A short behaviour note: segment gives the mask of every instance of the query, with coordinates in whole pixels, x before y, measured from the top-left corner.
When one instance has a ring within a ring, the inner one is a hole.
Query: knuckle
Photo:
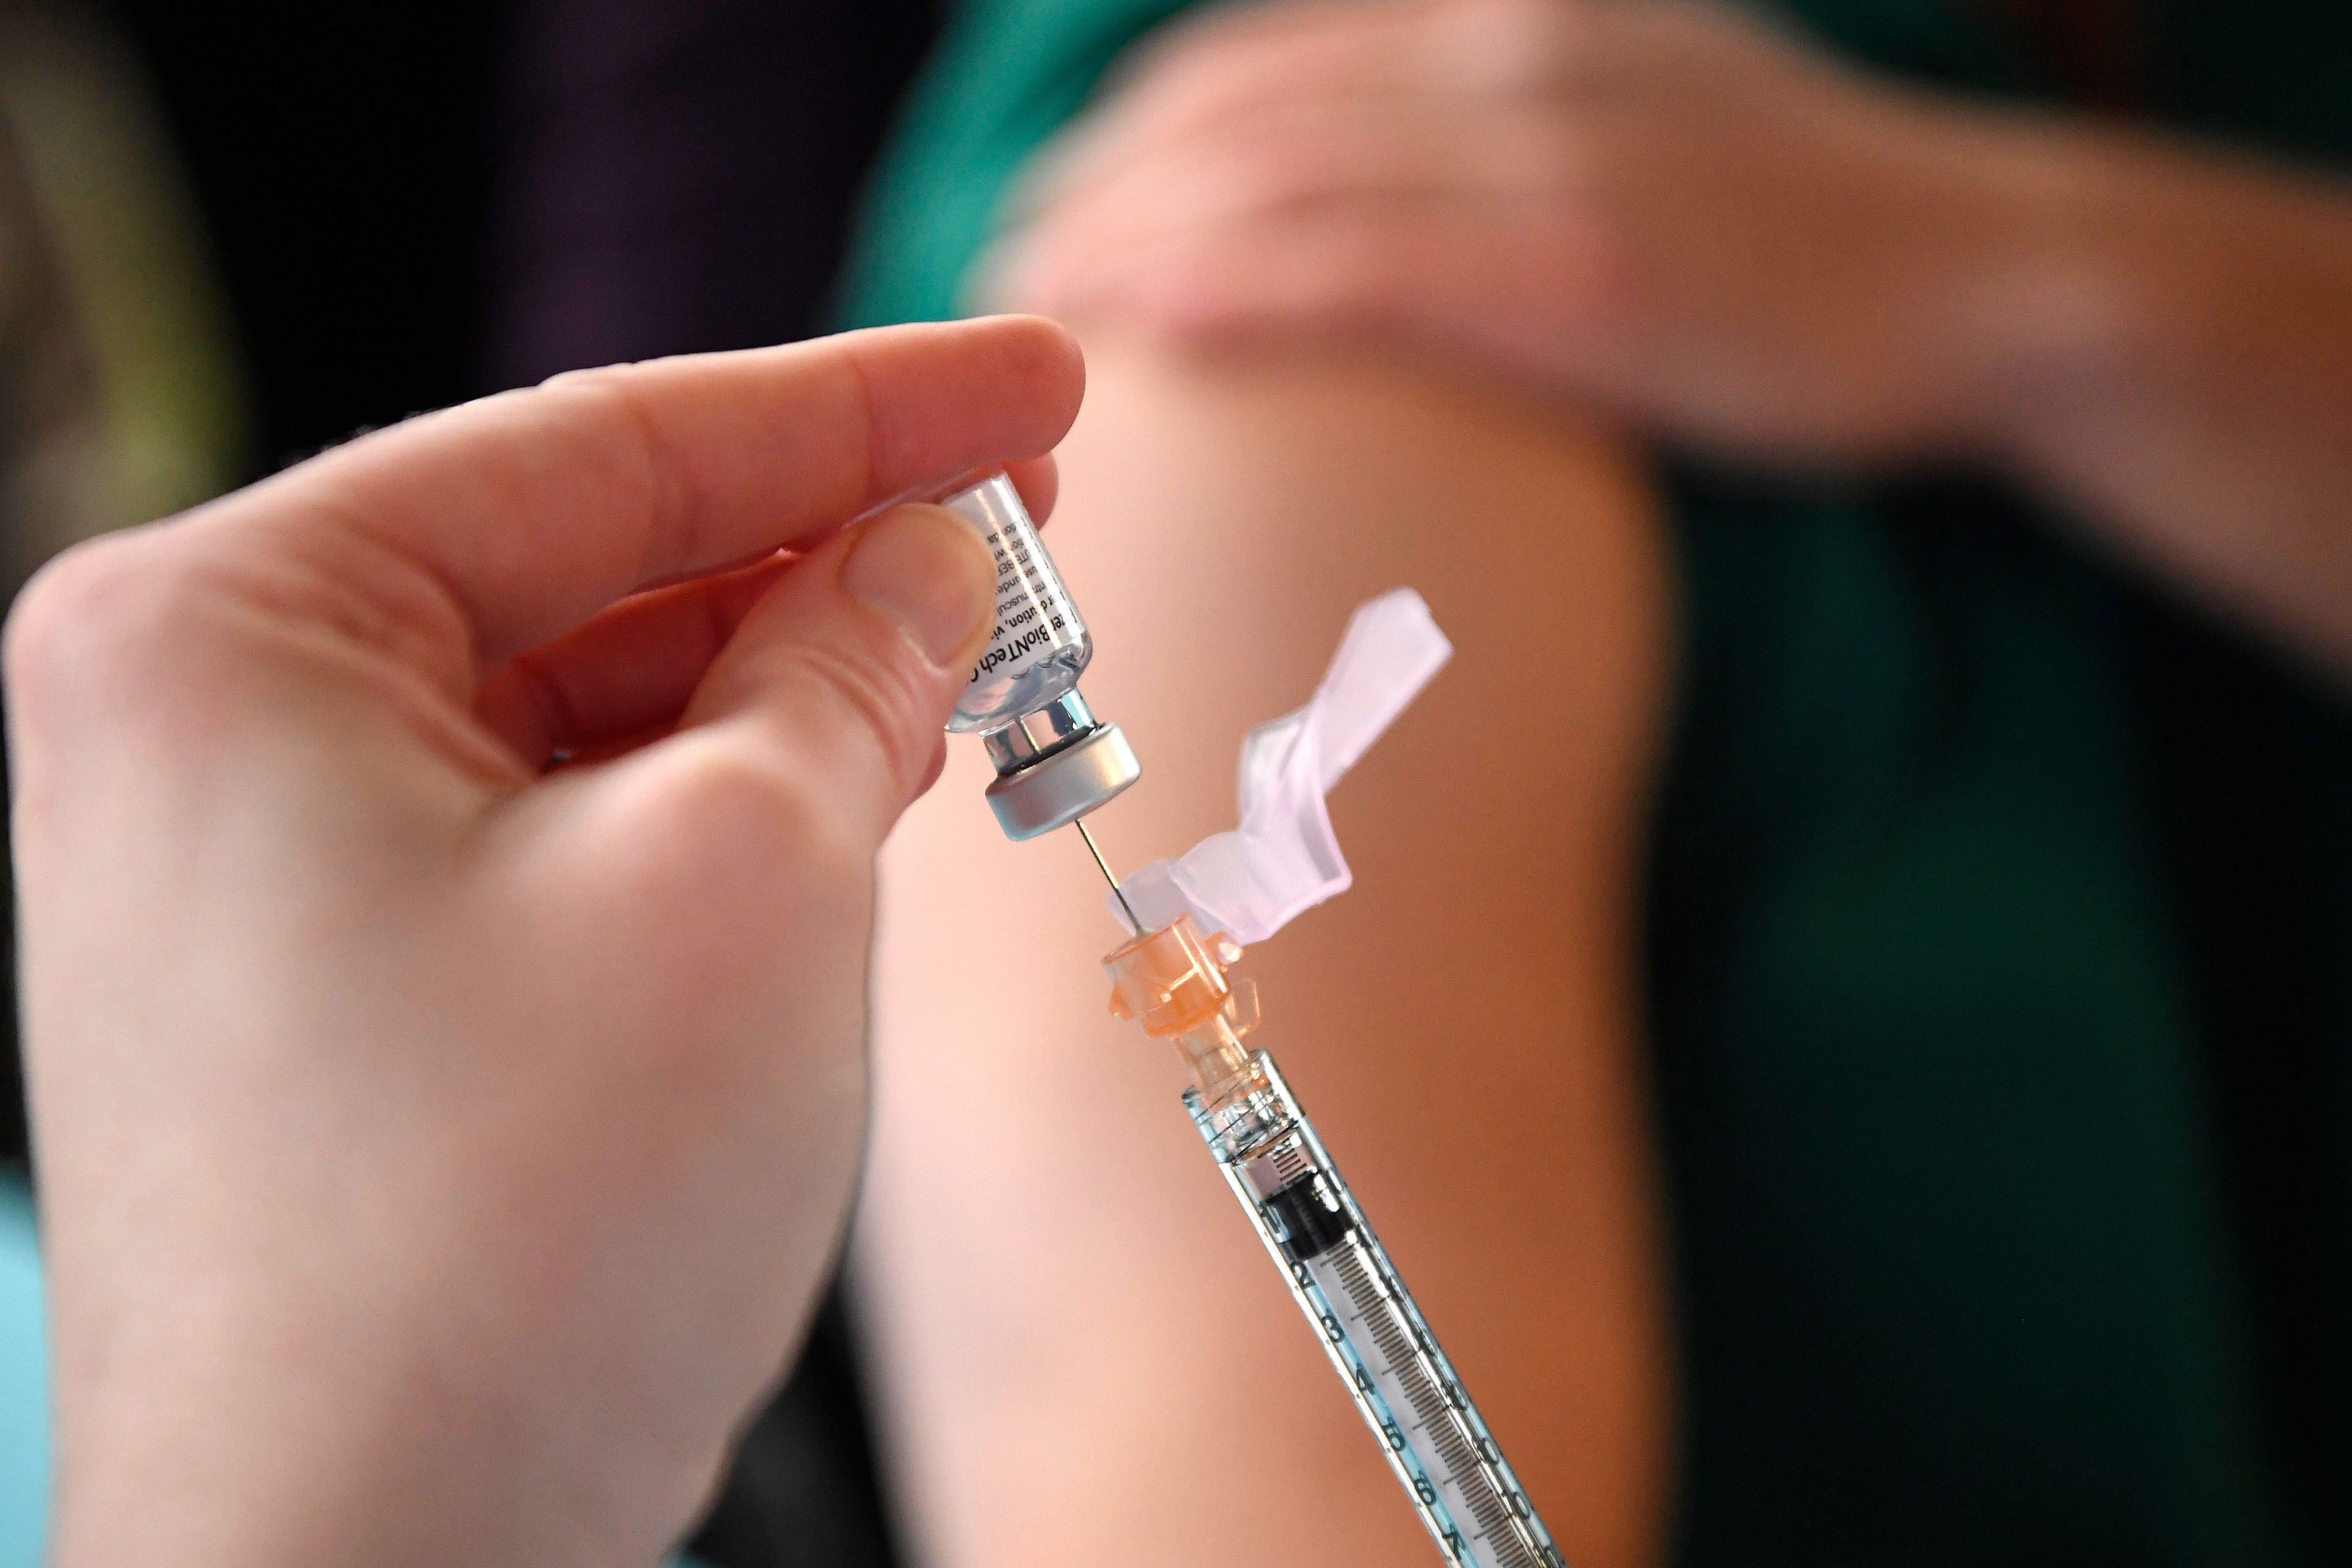
[[[870,901],[875,846],[840,803],[838,787],[812,759],[767,748],[712,743],[688,748],[656,795],[643,800],[631,831],[619,836],[633,892],[668,921],[707,931],[712,907],[734,910],[765,931],[776,921],[807,919],[827,923],[856,917]]]
[[[1467,0],[1470,14],[1484,17],[1487,26],[1506,31],[1513,42],[1532,43],[1550,36],[1570,9],[1555,0]]]
[[[115,706],[184,670],[188,630],[202,593],[187,570],[154,558],[159,553],[137,537],[109,537],[79,544],[46,564],[16,599],[7,617],[1,663],[18,724],[47,728],[69,715]]]
[[[795,683],[816,695],[829,712],[824,716],[827,730],[873,748],[871,761],[887,783],[902,795],[909,793],[927,764],[928,727],[917,717],[915,694],[894,648],[863,647],[855,650],[829,644],[794,644]]]
[[[1139,97],[1139,113],[1152,129],[1163,134],[1182,134],[1216,122],[1226,115],[1236,99],[1246,99],[1242,71],[1234,65],[1207,58],[1174,63],[1158,72]]]
[[[1328,227],[1328,253],[1333,296],[1365,302],[1389,299],[1400,280],[1414,278],[1414,258],[1408,258],[1391,247],[1386,228],[1372,220],[1350,219],[1337,222]]]
[[[1621,329],[1633,328],[1652,312],[1645,303],[1643,279],[1620,237],[1603,227],[1577,228],[1551,226],[1536,235],[1526,254],[1528,274],[1524,280],[1527,296],[1539,318],[1564,331],[1576,331],[1612,321]]]
[[[922,771],[924,753],[918,746],[918,734],[925,728],[915,718],[915,696],[895,658],[822,647],[809,651],[813,673],[879,751],[885,772],[894,784],[908,788]]]
[[[1134,46],[1112,68],[1112,83],[1118,89],[1118,112],[1128,121],[1180,120],[1218,88],[1225,73],[1216,62],[1227,47],[1204,19],[1184,21]]]
[[[548,379],[530,395],[579,402],[589,413],[579,427],[599,434],[592,449],[583,454],[585,462],[615,468],[614,484],[643,497],[651,522],[648,546],[640,574],[648,579],[670,575],[697,556],[698,501],[685,465],[680,461],[660,421],[647,406],[637,365],[625,363],[564,372]]]
[[[1573,206],[1585,201],[1603,181],[1609,149],[1602,140],[1563,127],[1547,116],[1521,118],[1505,131],[1500,155],[1525,172],[1535,192],[1550,205]]]
[[[93,621],[101,621],[125,574],[120,564],[120,541],[103,538],[75,545],[43,565],[17,596],[9,613],[5,631],[5,661],[11,679],[46,667],[82,648]]]
[[[1332,156],[1309,136],[1289,132],[1227,140],[1223,156],[1214,163],[1223,189],[1219,193],[1232,210],[1245,215],[1278,210],[1303,201],[1327,182]]]
[[[111,594],[115,574],[106,557],[109,540],[76,546],[42,567],[16,598],[7,616],[5,634],[5,668],[8,685],[18,691],[49,680],[88,660],[92,608],[102,609]]]
[[[1456,56],[1488,87],[1501,93],[1540,92],[1556,87],[1576,76],[1579,63],[1590,54],[1592,28],[1600,25],[1593,7],[1551,0],[1454,0],[1439,19],[1454,38]]]
[[[1300,86],[1301,61],[1316,58],[1313,42],[1347,12],[1348,5],[1308,6],[1295,2],[1286,6],[1210,8],[1175,21],[1133,51],[1129,79],[1137,99],[1174,123],[1193,121],[1234,104],[1283,98]]]
[[[735,749],[711,749],[702,752],[680,785],[680,796],[675,804],[680,821],[690,822],[698,838],[723,845],[747,861],[807,860],[815,868],[843,858],[837,848],[842,839],[827,794],[814,786],[813,770]]]
[[[1270,31],[1265,17],[1242,9],[1214,8],[1179,19],[1145,45],[1140,53],[1146,68],[1167,79],[1196,75],[1217,76],[1251,58],[1263,45]]]
[[[1436,16],[1445,24],[1475,29],[1496,47],[1510,46],[1528,47],[1542,43],[1551,38],[1568,9],[1554,0],[1450,0],[1437,10]]]

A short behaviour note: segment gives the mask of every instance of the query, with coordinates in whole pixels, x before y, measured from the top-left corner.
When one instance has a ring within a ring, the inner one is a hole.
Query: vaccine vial
[[[940,503],[970,523],[992,550],[997,569],[996,621],[991,637],[947,725],[951,733],[991,732],[1074,691],[1092,653],[1092,638],[1009,478],[1000,472],[944,499]]]
[[[926,496],[966,521],[991,549],[997,569],[996,623],[949,722],[950,732],[979,733],[998,775],[987,792],[989,803],[1010,838],[1027,839],[1078,820],[1140,778],[1140,765],[1118,726],[1096,720],[1076,688],[1094,650],[1090,634],[1010,479],[998,468],[965,476]]]

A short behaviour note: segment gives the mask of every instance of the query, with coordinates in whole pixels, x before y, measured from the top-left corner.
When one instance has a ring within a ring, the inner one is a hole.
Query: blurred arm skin
[[[1665,1327],[1630,950],[1641,824],[1664,677],[1667,593],[1652,490],[1619,448],[1533,403],[1449,384],[1389,361],[1279,355],[1205,363],[1097,339],[1082,419],[1063,447],[1055,551],[1098,644],[1084,691],[1143,754],[1146,778],[1091,822],[1120,869],[1234,825],[1233,766],[1243,733],[1310,693],[1354,605],[1400,583],[1424,593],[1458,658],[1334,793],[1331,812],[1358,882],[1254,952],[1268,1047],[1283,1064],[1572,1563],[1622,1568],[1658,1559],[1668,1439]],[[980,798],[988,768],[966,742],[886,852],[876,1010],[877,1124],[854,1255],[909,1535],[936,1568],[1248,1563],[1422,1566],[1433,1549],[1177,1100],[1186,1080],[1171,1049],[1110,1018],[1099,958],[1121,939],[1076,835],[1007,844]]]

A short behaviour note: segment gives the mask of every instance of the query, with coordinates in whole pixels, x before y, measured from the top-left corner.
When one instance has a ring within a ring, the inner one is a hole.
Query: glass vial
[[[1079,820],[1139,779],[1140,763],[1117,725],[1096,720],[1076,688],[1092,655],[1092,640],[1014,486],[1000,468],[962,477],[916,499],[931,500],[963,520],[990,546],[997,574],[995,625],[946,727],[950,732],[979,733],[997,775],[984,794],[1007,837],[1023,841]]]
[[[951,732],[993,731],[1073,692],[1092,654],[1092,640],[1012,481],[1000,470],[939,502],[971,524],[992,551],[997,571],[996,623],[947,727]]]

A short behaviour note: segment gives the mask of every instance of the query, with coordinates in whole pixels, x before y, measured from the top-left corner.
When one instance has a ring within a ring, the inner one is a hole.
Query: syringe
[[[1562,1558],[1304,1112],[1265,1050],[1246,1050],[1239,1042],[1258,1022],[1254,985],[1228,985],[1226,972],[1241,956],[1241,948],[1219,936],[1203,939],[1185,915],[1168,927],[1139,935],[1105,958],[1114,984],[1112,1012],[1138,1022],[1151,1037],[1174,1038],[1195,1081],[1182,1100],[1438,1546],[1450,1562],[1483,1568],[1563,1568]]]
[[[1452,1562],[1481,1568],[1564,1568],[1561,1557],[1270,1056],[1238,1044],[1256,1022],[1254,988],[1230,989],[1225,973],[1241,949],[1220,936],[1204,941],[1187,916],[1159,931],[1143,932],[1105,960],[1115,982],[1113,1010],[1180,1044],[1195,1080],[1183,1101],[1439,1547]],[[998,564],[998,619],[948,729],[981,734],[998,775],[986,795],[1006,836],[1025,840],[1074,823],[1136,931],[1135,911],[1081,819],[1136,782],[1141,768],[1118,725],[1097,721],[1076,688],[1093,651],[1090,636],[1008,476],[992,468],[884,503],[932,500],[965,520],[990,547]],[[1438,652],[1412,685],[1415,690],[1450,651],[1429,624]]]

